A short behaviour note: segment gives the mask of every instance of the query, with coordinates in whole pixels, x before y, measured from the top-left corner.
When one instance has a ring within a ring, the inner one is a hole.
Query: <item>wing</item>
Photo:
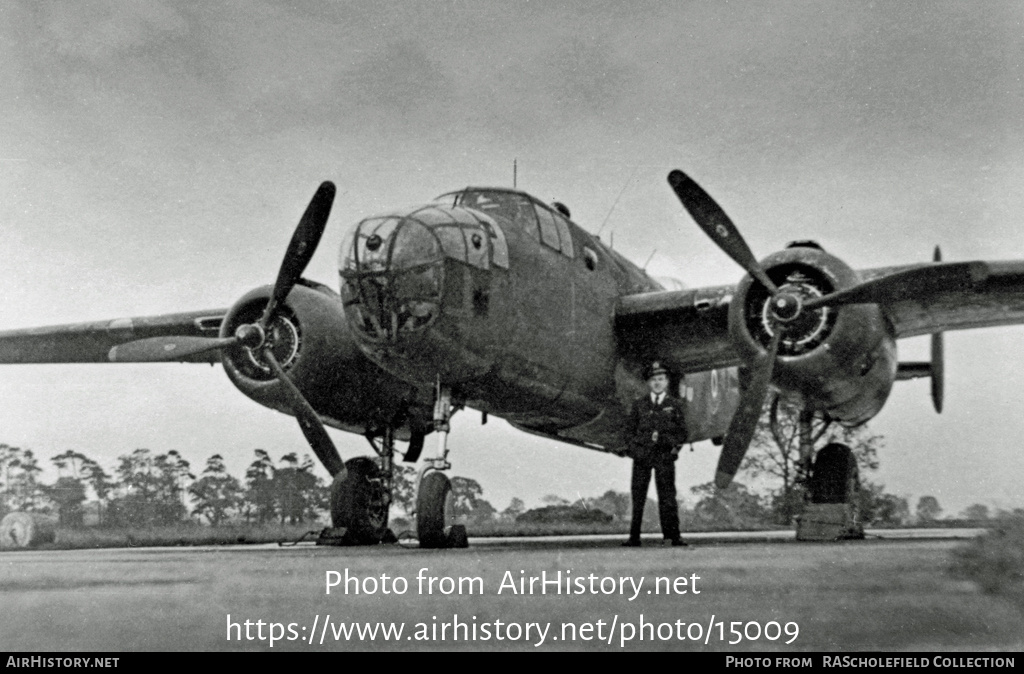
[[[223,318],[227,313],[227,309],[210,310],[82,323],[4,331],[0,331],[0,364],[25,363],[71,363],[130,362],[136,359],[117,356],[117,347],[142,339],[179,337],[186,341],[191,338],[209,338],[217,336]],[[219,351],[208,351],[197,355],[165,358],[169,361],[209,363],[220,362]],[[166,342],[168,350],[173,350],[173,340]]]
[[[965,263],[928,263],[862,270],[857,273],[865,283],[900,274],[905,277],[903,285],[892,287],[892,300],[881,304],[898,339],[939,332],[1024,323],[1024,261],[984,261]],[[743,364],[728,334],[728,308],[737,287],[731,285],[674,291],[663,291],[619,297],[615,312],[616,332],[623,355],[645,361],[660,358],[669,360],[682,372],[694,372]],[[955,280],[938,289],[927,277],[916,278],[906,272],[923,267],[947,268]]]
[[[883,305],[898,338],[903,338],[946,331],[1018,324],[1024,323],[1024,261],[986,261],[971,263],[973,282],[966,287],[926,293],[921,298],[897,300]],[[909,269],[927,265],[909,265],[861,271],[864,280],[871,280]]]
[[[676,291],[661,291],[620,297],[615,308],[615,327],[621,352],[624,356],[643,362],[661,358],[670,361],[679,373],[705,371],[714,368],[740,365],[741,361],[729,336],[728,323],[728,309],[736,287],[729,285]]]

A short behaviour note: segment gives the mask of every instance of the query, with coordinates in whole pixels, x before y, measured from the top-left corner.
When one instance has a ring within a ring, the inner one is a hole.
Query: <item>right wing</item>
[[[138,340],[154,338],[216,338],[227,309],[210,310],[94,322],[0,331],[0,364],[29,363],[75,363],[132,362],[132,358],[118,358],[116,348]],[[200,354],[167,359],[172,362],[213,363],[221,362],[218,349]]]

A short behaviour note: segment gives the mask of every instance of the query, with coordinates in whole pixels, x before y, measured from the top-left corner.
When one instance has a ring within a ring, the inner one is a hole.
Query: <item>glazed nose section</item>
[[[352,233],[347,265],[350,270],[362,273],[374,273],[407,268],[440,260],[442,253],[440,243],[427,226],[412,219],[386,217],[364,220],[355,227]]]
[[[392,245],[390,253],[390,266],[397,271],[407,271],[440,261],[443,257],[442,247],[435,233],[428,227],[422,223],[411,219],[403,219],[398,225],[392,238]],[[367,245],[371,244],[368,239]]]
[[[443,255],[440,243],[432,231],[420,222],[407,218],[386,217],[364,220],[353,229],[343,245],[341,274],[342,278],[342,295],[346,312],[352,325],[365,336],[378,341],[395,341],[401,334],[414,332],[426,327],[438,315],[440,304],[440,278]]]

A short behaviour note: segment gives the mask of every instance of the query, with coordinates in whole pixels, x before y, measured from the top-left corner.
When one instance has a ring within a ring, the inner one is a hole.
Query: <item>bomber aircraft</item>
[[[340,249],[340,292],[301,277],[326,227],[336,189],[330,181],[320,185],[296,228],[273,286],[255,288],[228,308],[0,332],[0,363],[155,362],[221,363],[233,384],[257,403],[295,417],[316,456],[332,476],[330,518],[343,544],[372,544],[387,540],[396,441],[408,442],[402,459],[421,463],[416,482],[416,525],[420,547],[465,545],[464,530],[452,525],[447,438],[451,414],[466,407],[503,418],[522,431],[604,452],[626,453],[622,430],[632,399],[646,391],[642,371],[655,358],[672,370],[672,385],[685,401],[689,443],[709,439],[722,446],[715,482],[725,488],[739,469],[769,391],[798,404],[802,475],[813,503],[848,503],[856,487],[856,463],[848,447],[833,444],[814,452],[822,423],[861,424],[878,414],[897,380],[930,375],[935,410],[942,411],[942,331],[1024,322],[1024,262],[940,262],[937,248],[934,262],[857,271],[812,241],[799,241],[758,261],[722,208],[691,178],[677,170],[667,176],[672,190],[702,230],[747,273],[737,285],[670,290],[570,220],[568,209],[513,189],[470,187],[441,195],[430,203],[362,219],[348,230]],[[324,426],[364,435],[376,455],[342,460]],[[932,334],[931,362],[899,363],[897,339]],[[421,459],[429,434],[437,438]]]

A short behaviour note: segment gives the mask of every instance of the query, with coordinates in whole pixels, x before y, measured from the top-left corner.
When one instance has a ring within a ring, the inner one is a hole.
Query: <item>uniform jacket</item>
[[[687,436],[683,412],[683,401],[666,393],[660,405],[654,403],[650,394],[638,398],[632,406],[626,429],[628,446],[634,459],[649,460],[659,458],[683,444]],[[655,430],[658,434],[658,441],[652,440]]]

